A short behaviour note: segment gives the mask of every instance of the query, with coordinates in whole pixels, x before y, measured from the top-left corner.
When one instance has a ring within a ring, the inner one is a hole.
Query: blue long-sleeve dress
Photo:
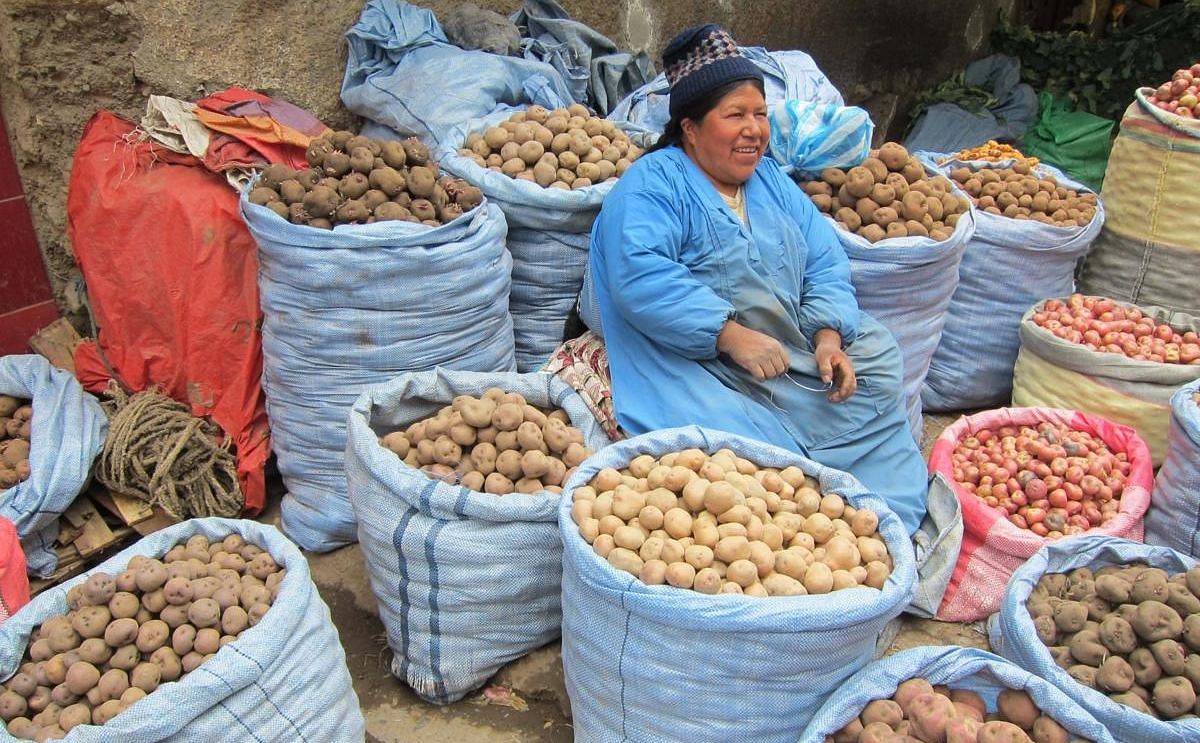
[[[692,424],[728,431],[797,451],[829,466],[851,472],[869,488],[886,498],[912,533],[925,513],[927,478],[925,465],[912,437],[903,409],[900,353],[890,333],[858,309],[846,257],[833,230],[806,196],[766,157],[744,187],[748,225],[743,224],[699,168],[676,146],[645,155],[623,176],[607,197],[592,231],[590,276],[612,370],[614,407],[620,424],[632,434]],[[790,353],[790,373],[762,382],[716,351],[717,335],[730,317],[781,342]],[[827,401],[813,354],[815,333],[824,327],[837,330],[854,365],[859,390],[842,404]]]

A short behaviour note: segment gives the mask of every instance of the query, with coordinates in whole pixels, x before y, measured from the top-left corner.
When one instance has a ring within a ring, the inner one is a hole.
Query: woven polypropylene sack
[[[1099,416],[1134,428],[1146,443],[1155,466],[1161,464],[1166,454],[1170,415],[1170,398],[1179,387],[1200,378],[1200,364],[1173,364],[1134,359],[1121,354],[1090,350],[1084,345],[1060,338],[1034,322],[1033,317],[1044,310],[1045,302],[1039,302],[1024,315],[1019,328],[1020,349],[1014,369],[1013,404],[1020,406],[1042,406],[1077,410]],[[1200,317],[1153,307],[1138,308],[1157,322],[1166,323],[1182,332],[1200,332]],[[1135,305],[1117,303],[1128,309]]]
[[[603,201],[614,183],[603,183],[572,190],[545,188],[534,182],[511,178],[505,174],[483,168],[457,151],[471,133],[479,133],[506,120],[512,112],[506,111],[455,128],[442,139],[447,145],[438,153],[442,167],[481,189],[486,197],[501,208],[510,227],[507,242],[513,261],[510,309],[513,319],[518,372],[536,371],[563,341],[565,322],[580,292],[587,263],[591,229]]]
[[[29,458],[31,473],[28,479],[0,493],[0,515],[12,522],[21,538],[29,573],[46,578],[56,569],[58,560],[54,545],[58,535],[58,520],[82,491],[90,479],[93,462],[101,452],[108,426],[107,419],[97,400],[86,392],[69,372],[51,366],[45,358],[37,355],[15,355],[0,358],[0,394],[32,400],[31,444]]]
[[[976,229],[975,210],[973,206],[960,217],[950,237],[942,241],[919,237],[889,238],[873,244],[864,238],[840,228],[835,231],[850,261],[851,276],[859,306],[886,327],[895,338],[903,359],[903,386],[906,408],[914,438],[920,443],[923,433],[921,392],[930,364],[942,336],[947,311],[958,284],[959,268],[964,252]],[[952,192],[964,200],[967,195],[956,187]]]
[[[275,528],[251,521],[209,518],[188,520],[148,536],[86,573],[43,592],[0,628],[0,677],[10,677],[20,666],[31,632],[47,618],[67,612],[67,592],[97,571],[117,576],[137,554],[160,559],[170,548],[197,534],[216,541],[235,533],[269,553],[286,573],[275,601],[263,619],[179,681],[166,683],[103,726],[83,725],[73,729],[65,739],[79,742],[136,743],[202,741],[208,743],[253,741],[287,743],[362,743],[366,729],[337,631],[311,577],[303,554]],[[0,732],[0,741],[18,740],[5,732]]]
[[[1126,110],[1108,162],[1102,193],[1107,208],[1107,222],[1085,262],[1080,277],[1080,289],[1088,293],[1200,315],[1200,295],[1195,288],[1195,277],[1200,271],[1200,211],[1195,209],[1195,185],[1200,179],[1200,121],[1170,114],[1149,103],[1150,87],[1137,90],[1137,99]]]
[[[479,396],[492,386],[523,395],[532,406],[563,408],[590,448],[601,448],[609,440],[580,397],[557,376],[542,374],[489,374],[438,370],[406,375],[363,392],[350,413],[346,455],[349,496],[358,518],[359,537],[371,582],[394,655],[392,671],[428,702],[454,702],[489,679],[501,666],[555,639],[560,633],[561,550],[557,525],[559,495],[549,492],[495,496],[436,480],[409,466],[377,442],[379,436],[435,414],[459,395]]]
[[[689,740],[742,740],[760,743],[793,743],[820,702],[854,672],[873,659],[878,634],[908,604],[916,577],[915,558],[905,527],[884,502],[848,474],[822,466],[791,452],[724,432],[688,427],[657,431],[611,445],[586,460],[568,482],[558,515],[563,544],[563,664],[577,740],[601,743],[634,739],[653,743]],[[694,447],[711,453],[724,447],[762,467],[796,466],[819,480],[822,492],[839,494],[857,508],[867,508],[879,514],[879,531],[896,565],[882,591],[863,587],[819,595],[760,598],[731,595],[710,596],[665,585],[647,585],[627,573],[616,570],[584,540],[571,516],[570,491],[589,482],[603,467],[623,467],[640,454],[660,455]],[[718,700],[720,704],[696,704],[697,700]]]
[[[1021,317],[1031,305],[1048,297],[1065,296],[1073,291],[1075,264],[1088,250],[1105,221],[1103,202],[1098,200],[1095,216],[1087,226],[1067,228],[977,211],[975,235],[967,244],[959,269],[959,282],[949,306],[940,342],[933,356],[921,395],[925,410],[936,412],[1005,405],[1011,398],[1013,371],[1019,345],[1017,330]],[[1084,194],[1093,192],[1049,166],[1040,165],[1034,170],[1040,177],[1054,176],[1062,186]],[[983,165],[952,160],[942,165],[944,173],[955,167]]]
[[[1121,743],[1194,743],[1200,739],[1200,718],[1172,721],[1159,720],[1113,701],[1101,692],[1079,684],[1063,669],[1056,665],[1047,648],[1039,640],[1026,603],[1038,581],[1045,573],[1066,573],[1077,568],[1086,567],[1096,570],[1109,565],[1123,566],[1136,562],[1143,562],[1172,574],[1188,570],[1197,563],[1194,559],[1170,549],[1141,544],[1118,538],[1090,534],[1074,540],[1047,545],[1015,572],[1005,593],[1002,607],[988,622],[989,641],[996,652],[1051,683],[1085,708]]]
[[[929,472],[941,474],[954,488],[962,508],[964,532],[959,558],[937,615],[942,621],[977,621],[998,610],[1006,586],[1014,571],[1048,541],[1033,532],[1016,526],[1002,514],[962,487],[954,479],[953,451],[959,442],[981,430],[994,430],[1006,426],[1034,426],[1043,422],[1058,424],[1099,437],[1113,453],[1126,453],[1130,466],[1117,515],[1109,523],[1087,532],[1122,537],[1141,542],[1144,531],[1143,517],[1150,504],[1153,475],[1150,454],[1145,444],[1133,429],[1101,418],[1073,411],[1047,408],[1005,408],[963,417],[944,430],[934,445],[929,458]],[[1082,536],[1061,538],[1061,543],[1074,544]]]
[[[512,323],[508,311],[511,259],[504,242],[507,227],[501,210],[489,201],[439,228],[401,221],[339,226],[329,230],[291,224],[268,209],[248,203],[243,192],[241,212],[259,246],[261,299],[263,307],[264,386],[275,454],[288,491],[282,505],[283,530],[307,550],[327,551],[356,540],[354,516],[346,496],[344,465],[346,412],[365,387],[392,379],[402,373],[442,367],[478,371],[512,371],[515,367]]]
[[[1146,543],[1170,548],[1200,558],[1200,405],[1197,401],[1200,390],[1200,379],[1178,389],[1171,399],[1171,419],[1168,445],[1165,460],[1156,477],[1151,507],[1146,517]]]
[[[908,649],[869,664],[853,676],[831,695],[818,711],[799,739],[799,743],[824,743],[826,736],[831,736],[858,716],[866,705],[875,699],[890,699],[900,684],[909,679],[921,678],[932,684],[973,691],[982,697],[990,713],[996,711],[996,697],[1005,689],[1021,690],[1027,693],[1042,713],[1060,724],[1074,737],[1101,743],[1116,743],[1113,737],[1088,711],[1045,680],[994,654],[974,648],[948,646],[936,647],[929,646]]]

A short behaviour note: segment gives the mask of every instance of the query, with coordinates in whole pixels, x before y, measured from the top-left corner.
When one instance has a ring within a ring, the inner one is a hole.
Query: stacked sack
[[[1047,543],[1073,544],[1086,533],[1098,533],[1141,541],[1144,531],[1142,519],[1150,503],[1153,474],[1148,448],[1133,429],[1093,416],[1072,411],[1043,408],[1005,408],[961,418],[945,430],[934,444],[929,461],[930,473],[943,476],[954,488],[962,509],[964,533],[961,550],[936,618],[945,621],[977,621],[997,610],[1012,573]]]
[[[1170,427],[1165,458],[1155,480],[1152,505],[1146,519],[1146,543],[1167,547],[1195,557],[1200,557],[1200,524],[1197,517],[1200,512],[1200,379],[1180,387],[1171,397]]]
[[[886,143],[853,168],[826,168],[819,178],[800,183],[802,188],[837,228],[837,235],[850,260],[851,276],[860,308],[882,323],[896,339],[903,358],[903,382],[910,427],[919,442],[923,431],[921,389],[941,335],[947,311],[956,288],[963,252],[975,232],[975,216],[964,193],[935,171],[927,168],[898,143]]]
[[[558,514],[563,547],[563,664],[577,738],[590,741],[619,741],[635,730],[643,738],[667,740],[748,740],[793,743],[821,700],[873,657],[882,628],[902,611],[912,596],[916,563],[904,526],[883,500],[865,490],[855,479],[784,450],[728,434],[690,427],[655,432],[614,444],[588,459],[569,481]],[[729,694],[731,680],[736,680],[738,694]],[[720,698],[720,704],[695,703]]]
[[[51,366],[45,358],[34,354],[0,357],[0,395],[29,402],[28,435],[21,438],[23,458],[29,471],[17,482],[0,485],[0,516],[12,522],[20,536],[30,574],[40,577],[48,577],[58,565],[55,544],[58,534],[58,520],[90,481],[93,462],[101,452],[108,426],[107,418],[96,399],[86,393],[70,373]],[[6,424],[21,419],[12,417],[24,406],[19,406],[0,415]],[[15,444],[5,454],[13,459],[13,466],[18,464]],[[12,429],[19,434],[19,425]]]
[[[550,110],[536,105],[519,112],[504,111],[458,128],[441,139],[457,144],[441,153],[443,167],[480,188],[504,213],[509,225],[506,244],[513,257],[510,309],[513,319],[518,372],[530,372],[540,368],[563,340],[566,319],[579,295],[588,258],[591,227],[612,184],[642,152],[614,123],[593,116],[579,103],[566,108]]]
[[[485,682],[503,665],[555,639],[561,630],[560,586],[562,554],[556,524],[563,477],[608,438],[581,398],[557,376],[545,374],[487,374],[438,370],[406,375],[363,392],[350,413],[346,466],[350,501],[358,517],[358,536],[394,657],[392,671],[427,701],[442,704],[456,701]]]
[[[1180,386],[1200,378],[1200,318],[1159,308],[1143,308],[1106,298],[1078,295],[1038,303],[1025,313],[1019,328],[1020,348],[1014,370],[1013,405],[1044,406],[1079,410],[1132,427],[1148,445],[1154,465],[1161,464],[1166,453],[1171,397]]]
[[[1200,301],[1193,280],[1200,268],[1200,215],[1194,207],[1196,182],[1200,182],[1200,122],[1193,115],[1186,118],[1168,110],[1164,100],[1184,93],[1189,85],[1200,83],[1200,64],[1178,71],[1165,91],[1146,88],[1137,91],[1137,99],[1126,110],[1109,159],[1102,192],[1109,217],[1082,269],[1080,290],[1124,301],[1200,315]]]
[[[1075,264],[1086,253],[1105,221],[1103,205],[1090,190],[1048,166],[1017,159],[1009,162],[938,160],[944,173],[962,185],[975,202],[976,230],[965,251],[959,271],[959,282],[948,309],[941,339],[931,361],[921,398],[926,410],[936,412],[988,407],[1009,402],[1013,368],[1019,345],[1017,329],[1022,314],[1034,303],[1050,296],[1063,296],[1073,291]]]
[[[411,139],[400,146],[346,133],[333,133],[309,146],[310,170],[265,175],[242,194],[241,213],[259,247],[261,300],[263,307],[264,388],[279,468],[289,491],[282,505],[283,529],[305,549],[325,551],[353,542],[358,530],[347,498],[344,465],[346,411],[366,386],[387,381],[401,373],[442,367],[480,371],[509,371],[515,367],[512,326],[508,312],[511,260],[504,243],[506,225],[500,208],[475,194],[465,203],[462,183],[440,177],[426,147]],[[273,180],[278,199],[267,193]]]

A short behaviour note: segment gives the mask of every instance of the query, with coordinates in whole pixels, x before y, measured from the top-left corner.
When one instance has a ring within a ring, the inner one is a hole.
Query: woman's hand
[[[853,395],[857,388],[853,364],[842,348],[842,340],[838,331],[828,328],[824,328],[816,333],[816,346],[814,354],[820,376],[825,384],[835,384],[827,396],[830,401],[836,403],[844,401]]]
[[[786,349],[774,338],[741,325],[731,319],[726,322],[717,339],[717,350],[729,356],[736,363],[760,381],[779,376],[789,369],[789,358]]]

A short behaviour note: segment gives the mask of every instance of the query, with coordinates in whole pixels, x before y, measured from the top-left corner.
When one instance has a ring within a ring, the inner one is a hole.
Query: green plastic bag
[[[1112,133],[1115,122],[1084,112],[1072,110],[1069,101],[1055,98],[1049,92],[1041,92],[1040,97],[1040,113],[1037,121],[1024,135],[1022,151],[1063,170],[1070,176],[1097,191],[1101,189],[1112,144]]]

